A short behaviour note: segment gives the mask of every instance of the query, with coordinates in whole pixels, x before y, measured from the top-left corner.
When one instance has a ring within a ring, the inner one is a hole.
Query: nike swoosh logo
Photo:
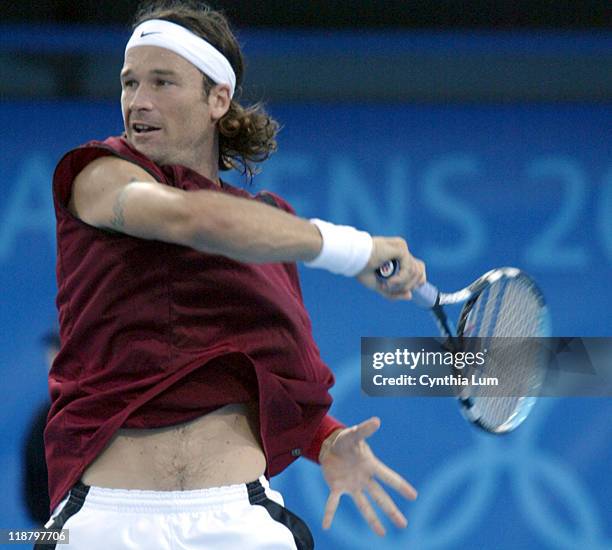
[[[146,32],[146,33],[143,31],[140,36],[141,37],[143,37],[154,34],[161,34],[161,32],[159,31]]]

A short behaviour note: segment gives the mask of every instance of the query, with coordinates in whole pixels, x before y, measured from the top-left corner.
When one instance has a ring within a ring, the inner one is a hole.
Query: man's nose
[[[135,111],[142,110],[151,110],[153,106],[151,98],[150,91],[147,86],[141,84],[134,91],[130,104],[130,108]]]

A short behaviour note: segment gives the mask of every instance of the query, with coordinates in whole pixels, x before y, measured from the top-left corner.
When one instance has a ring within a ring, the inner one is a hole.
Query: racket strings
[[[466,323],[467,335],[481,338],[476,345],[482,350],[486,350],[485,364],[471,371],[484,384],[471,386],[463,392],[463,398],[469,398],[470,408],[469,414],[475,416],[484,427],[493,431],[505,431],[521,421],[533,403],[533,397],[541,382],[542,348],[537,338],[530,337],[542,335],[543,301],[531,281],[520,278],[507,278],[494,283],[481,294],[472,305]],[[487,383],[488,379],[498,381],[497,385]]]

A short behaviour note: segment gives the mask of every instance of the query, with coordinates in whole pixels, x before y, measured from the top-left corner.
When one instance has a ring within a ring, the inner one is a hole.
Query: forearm
[[[309,261],[316,257],[321,250],[322,239],[318,229],[308,221],[266,204],[211,191],[199,191],[190,193],[189,207],[192,224],[189,246],[200,251],[226,256],[239,261],[253,263]]]
[[[317,219],[309,221],[265,203],[211,190],[186,191],[150,181],[136,180],[138,167],[117,163],[97,163],[93,162],[75,178],[73,213],[88,224],[144,239],[152,239],[186,246],[202,252],[224,256],[245,263],[263,263],[304,262],[310,267],[326,269],[331,272],[351,277],[363,271],[371,258],[374,249],[372,236],[349,226],[337,225]],[[381,261],[391,259],[384,256]]]

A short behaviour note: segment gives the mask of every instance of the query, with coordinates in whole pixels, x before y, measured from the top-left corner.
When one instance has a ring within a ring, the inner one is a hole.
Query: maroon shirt
[[[52,403],[45,435],[52,510],[120,428],[157,428],[188,421],[228,404],[259,400],[260,433],[267,462],[267,476],[278,474],[302,453],[316,460],[322,440],[341,424],[325,414],[332,401],[328,392],[335,378],[322,360],[311,333],[311,324],[303,303],[295,264],[247,264],[173,244],[136,238],[95,228],[74,217],[67,209],[74,177],[95,158],[113,155],[137,164],[161,183],[187,191],[207,189],[255,200],[266,200],[292,213],[291,206],[275,195],[264,193],[255,196],[224,183],[221,188],[185,166],[158,166],[134,149],[122,138],[112,137],[103,142],[93,141],[66,154],[57,166],[53,179],[54,203],[57,220],[57,299],[62,347],[48,376]]]

